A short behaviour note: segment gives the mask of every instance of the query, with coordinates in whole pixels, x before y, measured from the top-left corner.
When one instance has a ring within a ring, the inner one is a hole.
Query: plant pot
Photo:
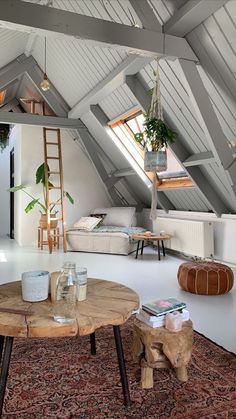
[[[58,222],[58,217],[57,219],[56,214],[50,214],[51,221],[50,222],[50,228],[53,229],[57,228]],[[47,215],[45,214],[41,214],[41,217],[39,221],[39,227],[46,229],[47,227]]]
[[[144,161],[144,170],[147,171],[154,171],[161,172],[167,170],[167,157],[166,150],[160,150],[156,152],[148,151],[145,152]]]

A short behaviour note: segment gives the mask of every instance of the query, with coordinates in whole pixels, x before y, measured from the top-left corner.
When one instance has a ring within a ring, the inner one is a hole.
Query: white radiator
[[[166,241],[166,247],[173,250],[181,252],[187,255],[197,256],[203,258],[210,257],[214,255],[214,248],[213,225],[211,222],[203,221],[198,221],[175,219],[158,217],[153,223],[153,229],[155,233],[160,233],[162,230],[171,235],[172,237],[170,241]]]

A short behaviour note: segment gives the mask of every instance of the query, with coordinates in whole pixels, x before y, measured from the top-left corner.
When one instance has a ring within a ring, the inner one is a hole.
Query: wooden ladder
[[[49,252],[52,253],[54,241],[52,234],[51,236],[50,220],[51,222],[50,212],[50,208],[53,204],[56,208],[60,208],[58,211],[60,215],[59,216],[58,221],[61,222],[61,230],[62,234],[59,234],[58,241],[62,236],[63,242],[63,249],[65,253],[67,250],[65,220],[64,195],[64,186],[63,169],[61,147],[61,140],[60,129],[51,128],[47,128],[43,127],[44,149],[44,158],[45,180],[45,188],[46,194],[45,198],[47,211],[47,236],[48,242]],[[56,186],[52,185],[49,179],[50,175],[53,175],[58,178],[58,182]],[[48,141],[48,132],[55,132],[57,137],[52,140]],[[50,168],[50,163],[54,162],[56,168],[52,170]],[[53,155],[49,155],[49,150],[50,146],[54,150]],[[52,191],[54,191],[54,199],[51,200]],[[55,200],[55,193],[57,195]]]

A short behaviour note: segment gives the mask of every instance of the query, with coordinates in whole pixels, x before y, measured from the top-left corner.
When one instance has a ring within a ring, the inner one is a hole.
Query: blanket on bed
[[[120,232],[125,234],[129,236],[130,242],[132,238],[132,235],[141,233],[147,230],[141,227],[129,227],[109,226],[99,226],[101,227],[96,227],[89,233],[115,233]],[[68,232],[71,231],[75,230],[78,231],[85,232],[85,231],[81,229],[72,228],[68,230]]]

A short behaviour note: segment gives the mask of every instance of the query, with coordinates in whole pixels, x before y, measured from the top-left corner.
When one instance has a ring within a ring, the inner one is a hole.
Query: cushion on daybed
[[[112,207],[110,208],[97,208],[92,212],[95,214],[106,214],[106,215],[103,221],[103,225],[110,226],[129,227],[134,226],[135,222],[135,216],[136,208],[134,207]]]
[[[82,217],[73,225],[73,229],[77,229],[87,231],[92,231],[100,222],[101,224],[101,218],[93,217]]]

